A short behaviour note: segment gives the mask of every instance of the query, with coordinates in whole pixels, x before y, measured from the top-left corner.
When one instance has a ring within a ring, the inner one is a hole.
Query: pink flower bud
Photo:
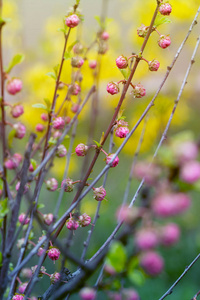
[[[14,295],[12,298],[12,300],[23,300],[24,298],[24,296],[22,295],[17,294],[19,295]]]
[[[30,218],[25,216],[27,215],[23,213],[21,213],[18,218],[19,222],[23,225],[25,225],[29,223],[30,222]]]
[[[147,33],[149,27],[148,27],[143,24],[137,29],[137,33],[139,37],[144,37],[142,38],[146,37]]]
[[[15,136],[16,138],[21,139],[23,138],[26,132],[26,127],[21,123],[19,122],[15,124],[14,123],[13,127],[15,130],[16,131]]]
[[[122,55],[120,56],[116,59],[116,64],[119,69],[123,69],[127,68],[128,65],[128,61],[126,57]]]
[[[62,132],[58,130],[56,130],[53,135],[53,138],[57,139],[58,138],[62,135]]]
[[[140,180],[144,178],[145,176],[145,181],[150,185],[156,184],[159,176],[160,176],[161,172],[161,170],[157,165],[153,164],[149,168],[149,163],[144,161],[142,161],[137,163],[136,163],[134,171],[134,176],[135,174],[136,178]]]
[[[78,144],[75,150],[75,151],[78,157],[79,156],[85,156],[86,155],[88,150],[88,146],[87,146],[82,143]]]
[[[50,214],[44,214],[43,219],[44,217],[44,223],[48,225],[51,225],[53,221],[54,217],[52,213],[48,213]]]
[[[104,31],[100,36],[101,39],[104,40],[108,40],[109,39],[109,35],[108,32]]]
[[[15,162],[12,158],[10,158],[6,160],[4,164],[7,169],[11,170],[16,168],[17,166]]]
[[[62,157],[66,156],[67,152],[67,150],[64,145],[62,145],[62,144],[58,146],[57,149],[56,153],[57,157]]]
[[[46,272],[46,268],[43,266],[41,266],[39,273],[39,277],[43,277],[40,275],[43,275],[43,272]],[[36,266],[31,267],[32,273],[33,274],[34,274],[37,268],[37,265],[34,265]]]
[[[159,8],[159,12],[163,15],[170,15],[170,14],[172,10],[172,8],[170,4],[168,3],[164,3],[162,4],[161,4]]]
[[[84,61],[83,58],[79,57],[72,57],[71,62],[71,66],[75,68],[79,68],[83,65]]]
[[[41,246],[38,250],[37,254],[39,257],[42,256],[42,255],[45,251]]]
[[[65,125],[65,122],[63,118],[61,117],[57,117],[53,122],[53,128],[56,129],[63,129]]]
[[[53,284],[59,281],[61,277],[60,273],[56,272],[52,273],[54,274],[51,274],[50,278],[51,284]]]
[[[69,86],[69,92],[73,95],[79,95],[77,94],[81,91],[81,87],[76,83],[73,83],[75,84]]]
[[[104,268],[104,272],[107,273],[107,274],[112,276],[116,274],[116,272],[115,268],[108,264],[105,264]]]
[[[182,167],[180,171],[180,178],[184,181],[191,184],[196,182],[196,181],[200,179],[200,163],[196,161],[187,161]]]
[[[81,227],[85,227],[89,225],[91,222],[91,217],[85,213],[79,216],[79,223]]]
[[[75,14],[73,14],[69,16],[65,19],[65,23],[68,27],[72,28],[76,27],[79,23],[80,21],[79,17]]]
[[[180,234],[180,230],[177,224],[173,223],[170,223],[166,225],[162,228],[161,235],[161,243],[165,246],[170,246],[174,244],[179,240]]]
[[[75,54],[79,54],[78,55],[83,53],[84,48],[82,44],[80,43],[76,43],[73,47],[73,51]]]
[[[96,60],[93,60],[89,61],[89,66],[91,69],[95,69],[97,65],[97,61]]]
[[[127,300],[140,300],[140,298],[138,294],[135,289],[123,289],[122,291],[122,295],[126,297],[124,298]]]
[[[54,261],[59,259],[60,253],[60,251],[56,248],[52,248],[48,250],[48,256],[50,259]]]
[[[72,217],[68,219],[66,223],[66,227],[70,230],[76,230],[79,226],[79,225],[78,221],[74,220]]]
[[[169,36],[161,35],[158,41],[158,45],[162,48],[164,49],[170,46],[171,42],[171,40]]]
[[[68,124],[70,123],[71,119],[69,116],[67,116],[63,119],[65,119],[65,123]]]
[[[79,293],[81,299],[84,300],[95,300],[96,296],[96,293],[95,289],[87,287],[85,287],[81,289]]]
[[[30,187],[30,185],[31,184],[27,183],[24,188],[24,190],[23,194],[26,194],[28,191]],[[15,187],[16,191],[18,191],[20,186],[20,182],[17,182],[16,186]]]
[[[30,164],[29,167],[29,172],[33,172],[34,170],[34,168],[32,164]]]
[[[73,180],[69,178],[65,179],[64,179],[61,184],[61,188],[66,192],[72,192],[74,187],[73,182]]]
[[[105,197],[106,195],[106,191],[103,187],[103,186],[98,187],[100,188],[94,188],[93,191],[94,195],[93,198],[98,201],[102,201]]]
[[[152,276],[156,276],[162,272],[164,266],[164,262],[162,257],[157,253],[153,251],[149,251],[149,252],[144,253],[141,258],[140,263],[142,267],[148,274]]]
[[[24,113],[24,109],[22,105],[17,105],[13,106],[11,110],[11,114],[13,118],[17,118],[23,114]]]
[[[149,61],[148,66],[149,64],[149,70],[152,71],[157,71],[159,69],[160,63],[158,60],[151,60],[153,61]]]
[[[136,234],[135,239],[135,243],[138,248],[142,250],[148,250],[153,248],[157,246],[159,241],[158,238],[157,234],[155,230],[150,228],[142,228],[144,229],[140,229]]]
[[[138,84],[136,85],[135,85],[131,93],[134,97],[135,98],[141,98],[145,96],[146,95],[146,91],[143,85],[142,84]]]
[[[119,127],[128,127],[128,122],[126,122],[122,119],[118,120],[117,119],[116,125],[115,123],[114,129],[117,129]]]
[[[73,113],[77,113],[80,107],[80,105],[76,103],[73,103],[72,107],[71,105],[71,110]]]
[[[118,83],[114,82],[110,82],[107,84],[107,88],[106,88],[108,93],[112,94],[110,95],[118,94],[120,91]]]
[[[116,214],[119,221],[122,221],[126,223],[131,225],[132,224],[135,222],[139,215],[139,212],[137,208],[135,207],[129,207],[126,205],[125,205],[121,207],[117,210],[117,214]]]
[[[109,167],[116,167],[118,165],[119,161],[119,159],[117,155],[116,157],[112,163],[113,164]],[[107,156],[106,160],[106,164],[109,164],[115,154],[111,154]]]
[[[21,91],[22,87],[22,81],[20,79],[16,78],[13,78],[7,82],[6,88],[8,93],[12,95],[14,95],[19,92]]]
[[[28,282],[20,284],[19,288],[18,289],[19,293],[22,293],[23,294],[28,284]]]
[[[129,132],[129,129],[126,127],[118,127],[116,130],[115,135],[120,138],[125,138]]]
[[[55,178],[51,178],[47,180],[46,183],[47,188],[49,191],[53,191],[57,190],[58,186],[58,183],[56,179]]]
[[[30,268],[23,268],[20,274],[23,278],[31,278],[32,276],[32,272]]]
[[[12,158],[17,165],[18,166],[22,161],[22,155],[18,153],[15,153]]]
[[[41,114],[41,119],[46,122],[48,119],[48,114],[44,113]]]
[[[185,161],[194,160],[197,158],[198,154],[198,147],[194,142],[190,141],[185,141],[187,142],[183,142],[177,145],[175,149],[174,149],[176,157],[181,163],[184,163]]]
[[[3,194],[3,192],[0,188],[0,199]]]
[[[103,55],[107,52],[109,48],[107,42],[106,42],[103,40],[101,40],[99,44],[99,46],[98,53],[102,55]]]
[[[40,124],[38,123],[35,128],[37,132],[43,132],[45,128],[43,124]]]

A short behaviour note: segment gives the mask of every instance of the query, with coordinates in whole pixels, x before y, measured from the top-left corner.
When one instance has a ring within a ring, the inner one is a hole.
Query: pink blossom
[[[158,41],[158,45],[162,48],[164,49],[170,46],[171,42],[171,40],[169,36],[161,35]]]
[[[23,213],[21,213],[18,218],[19,222],[23,225],[25,225],[29,223],[30,222],[30,218],[25,216],[27,215]]]
[[[117,211],[116,215],[118,220],[121,221],[122,221],[128,224],[132,224],[138,217],[139,216],[139,212],[137,208],[135,207],[128,207],[128,205],[123,205],[125,206],[121,206]]]
[[[10,158],[6,160],[4,164],[7,169],[11,170],[16,168],[17,166],[15,162],[12,158]]]
[[[105,198],[106,194],[106,191],[103,186],[98,187],[100,188],[94,188],[93,190],[94,196],[93,196],[95,200],[100,201],[101,201]]]
[[[48,119],[48,114],[44,113],[41,114],[41,119],[46,122]]]
[[[61,117],[57,117],[53,122],[53,128],[56,129],[63,129],[65,125],[65,122],[63,118]]]
[[[109,39],[109,35],[108,32],[104,31],[101,35],[100,38],[103,40],[108,40]]]
[[[14,95],[19,92],[21,91],[22,87],[22,81],[20,79],[16,78],[13,78],[7,82],[6,88],[8,93],[12,95]]]
[[[122,55],[120,56],[116,59],[116,64],[119,69],[123,69],[127,68],[128,65],[128,61],[126,57]]]
[[[15,133],[15,137],[19,139],[22,139],[24,136],[26,132],[26,127],[21,123],[19,122],[15,124],[14,123],[13,128],[14,128],[16,132]]]
[[[197,158],[198,154],[198,147],[194,142],[190,141],[186,141],[181,143],[175,146],[177,147],[174,149],[175,153],[176,156],[179,161],[184,163],[185,161],[194,160]]]
[[[168,3],[164,3],[162,4],[161,4],[159,8],[159,12],[163,15],[170,15],[170,14],[172,10],[172,8],[170,4]]]
[[[62,145],[62,144],[58,146],[57,149],[56,154],[58,157],[62,157],[66,156],[67,152],[67,150],[64,145]]]
[[[124,298],[127,300],[140,300],[140,298],[138,294],[135,289],[131,288],[129,289],[123,289],[122,291],[122,295],[126,297]]]
[[[79,23],[80,21],[79,17],[75,14],[73,14],[69,16],[65,19],[65,23],[68,27],[72,28],[76,27]]]
[[[60,280],[61,276],[60,273],[56,272],[52,273],[54,274],[51,274],[50,278],[51,284],[53,284]]]
[[[144,253],[141,257],[140,263],[142,267],[148,274],[152,276],[156,276],[162,272],[164,266],[164,262],[162,257],[157,253],[153,251],[149,251],[149,252]]]
[[[143,24],[137,29],[137,33],[139,37],[144,37],[142,38],[146,37],[148,29],[148,27]]]
[[[28,191],[30,187],[30,184],[28,183],[24,186],[24,190],[23,194],[26,194]],[[17,182],[17,183],[15,187],[16,191],[18,191],[20,186],[20,182]]]
[[[23,294],[28,284],[28,282],[20,284],[19,288],[18,289],[19,293],[22,293]]]
[[[67,220],[66,225],[69,230],[76,230],[79,226],[79,225],[78,221],[75,220],[71,217]]]
[[[14,105],[11,110],[11,114],[13,118],[17,118],[23,114],[24,113],[24,109],[22,105]]]
[[[154,59],[154,60],[148,62],[150,72],[151,71],[157,71],[158,70],[160,66],[160,62],[159,61]]]
[[[24,298],[24,296],[22,295],[16,294],[18,295],[14,295],[12,298],[12,300],[23,300]]]
[[[58,186],[58,183],[56,179],[55,178],[51,178],[47,180],[46,183],[47,188],[49,191],[53,191],[57,190]]]
[[[45,128],[43,124],[40,124],[38,123],[35,128],[37,132],[43,132]]]
[[[23,268],[20,274],[21,276],[27,278],[31,278],[32,276],[32,272],[30,268]]]
[[[37,254],[39,257],[42,256],[42,255],[45,251],[41,246],[38,250]]]
[[[52,224],[54,217],[52,213],[48,213],[50,214],[44,214],[43,216],[45,224],[50,225]]]
[[[75,84],[69,86],[69,90],[72,95],[79,95],[77,94],[81,91],[81,87],[76,83],[73,83]]]
[[[73,47],[73,52],[76,54],[81,54],[83,52],[84,48],[82,44],[80,43],[76,43]]]
[[[93,60],[89,61],[89,66],[91,69],[95,69],[97,65],[97,61],[96,60]]]
[[[135,175],[137,179],[141,180],[141,179],[145,178],[145,182],[149,184],[150,185],[152,185],[157,182],[157,180],[161,172],[160,168],[157,165],[153,164],[149,167],[149,163],[144,161],[143,161],[136,163],[134,170],[134,175]]]
[[[82,143],[78,144],[75,150],[75,151],[78,157],[79,156],[85,156],[86,155],[88,150],[88,146],[87,146]]]
[[[66,192],[72,192],[74,188],[73,181],[72,179],[68,178],[66,179],[64,179],[61,184],[61,188]]]
[[[56,248],[50,248],[48,251],[48,257],[52,260],[54,261],[59,259],[60,253],[60,251]]]
[[[76,103],[73,103],[72,107],[71,105],[71,110],[73,113],[77,113],[80,107],[80,105]]]
[[[145,96],[146,94],[146,90],[142,84],[138,84],[134,86],[132,91],[131,93],[134,97],[135,98],[141,98]]]
[[[196,161],[187,161],[182,167],[180,171],[180,178],[184,181],[191,184],[196,182],[196,181],[200,179],[200,163]]]
[[[118,127],[115,132],[115,135],[120,138],[125,138],[129,132],[129,129],[126,127]]]
[[[96,296],[96,290],[92,288],[86,287],[85,287],[81,289],[79,293],[81,299],[84,300],[95,300]]]
[[[150,228],[143,228],[136,233],[135,238],[135,243],[138,248],[142,250],[148,250],[153,248],[157,246],[159,241],[158,238],[158,236],[155,230]]]
[[[116,167],[118,165],[119,161],[119,159],[117,155],[116,157],[110,166],[111,167]],[[109,164],[115,154],[111,154],[107,156],[106,159],[106,164]]]
[[[91,222],[91,217],[85,213],[79,216],[79,223],[81,227],[85,227],[89,225]]]
[[[174,223],[169,223],[163,227],[161,233],[161,243],[165,246],[170,246],[174,244],[179,240],[180,234],[180,229],[178,225]]]
[[[108,93],[112,94],[110,95],[118,94],[120,91],[118,83],[114,82],[110,82],[107,84],[107,88],[106,88]]]
[[[84,60],[84,59],[80,57],[72,57],[71,62],[71,66],[75,68],[81,68],[82,64],[83,66]]]

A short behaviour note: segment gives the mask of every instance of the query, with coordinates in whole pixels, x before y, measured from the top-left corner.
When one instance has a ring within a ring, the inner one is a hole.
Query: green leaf
[[[19,64],[19,63],[23,62],[25,56],[22,54],[16,54],[12,59],[10,63],[9,64],[8,68],[5,70],[7,74],[8,73],[9,73],[15,65]]]
[[[51,105],[51,103],[49,99],[48,98],[44,98],[44,102],[46,103],[47,109],[49,111],[50,111]]]
[[[46,110],[48,110],[46,106],[45,105],[41,103],[37,103],[37,104],[32,105],[32,107],[37,108],[42,108]]]
[[[80,1],[81,0],[76,0],[76,5],[79,5]]]
[[[72,56],[70,52],[66,51],[64,55],[64,59],[67,60],[71,59]]]
[[[59,68],[60,68],[60,64],[57,64],[53,69],[57,79],[58,76]]]
[[[163,24],[167,24],[172,22],[169,18],[162,16],[159,14],[159,16],[158,14],[154,23],[154,25],[156,28],[161,25]]]
[[[128,272],[128,279],[134,284],[139,285],[137,286],[141,286],[143,285],[145,281],[145,277],[143,273],[141,272],[143,271],[137,270],[133,270],[135,271]]]
[[[104,139],[104,132],[102,132],[101,138],[100,141],[100,145]]]
[[[113,267],[117,272],[120,272],[124,270],[125,265],[127,258],[126,252],[124,246],[119,242],[114,242],[111,246],[110,250],[109,251],[106,259],[106,263],[107,263]]]
[[[48,72],[46,75],[55,80],[57,79],[57,78],[54,72]]]
[[[10,18],[0,18],[0,27],[1,27],[7,23],[12,21],[11,20]]]
[[[101,18],[98,16],[94,16],[95,20],[97,21],[100,26],[101,27],[102,27]]]
[[[37,162],[33,159],[30,160],[30,161],[32,165],[34,170],[35,170],[37,166]]]
[[[95,144],[96,144],[98,148],[101,148],[101,144],[98,142],[94,140],[93,140]]]
[[[2,262],[3,258],[1,251],[0,253],[0,268],[2,266]]]
[[[68,51],[66,52],[70,53],[75,44],[79,43],[78,42],[78,40],[74,41],[68,48]]]
[[[62,28],[58,28],[57,31],[59,32],[63,32],[65,35],[66,31],[66,30]]]
[[[126,80],[128,79],[129,75],[128,74],[128,70],[126,69],[122,69],[118,68],[118,69]]]
[[[57,140],[52,137],[51,136],[48,142],[49,146],[56,145],[57,144]]]
[[[0,218],[1,218],[5,217],[8,213],[9,212],[8,203],[8,198],[4,198],[6,199],[0,201]]]
[[[8,137],[8,145],[10,149],[12,146],[13,140],[16,134],[16,130],[14,129],[13,129],[9,132]]]
[[[43,204],[38,204],[37,207],[37,209],[40,209],[45,207],[45,205]]]

